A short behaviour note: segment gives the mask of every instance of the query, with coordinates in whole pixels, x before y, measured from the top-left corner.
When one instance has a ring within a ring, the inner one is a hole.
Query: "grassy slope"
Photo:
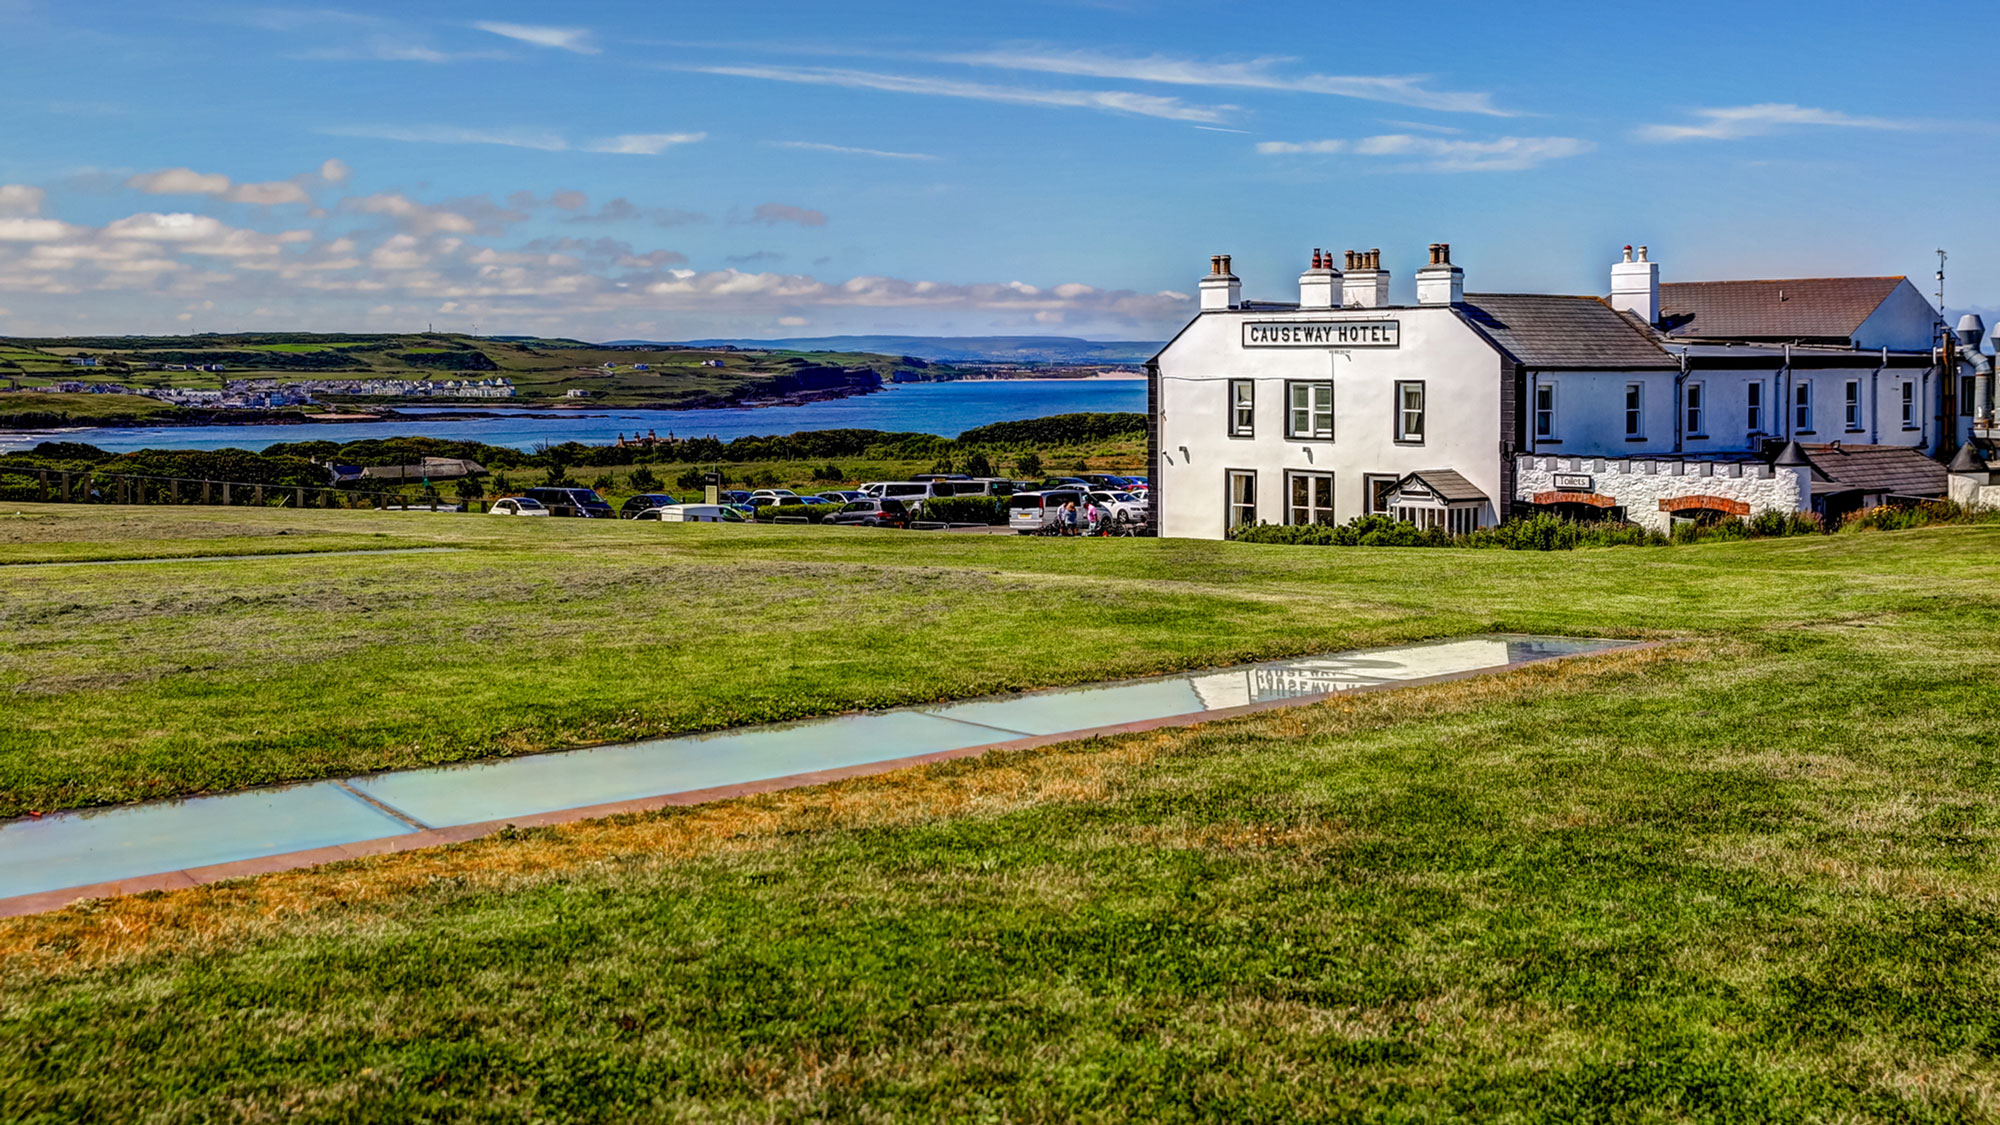
[[[1081,649],[1099,667],[1487,628],[1693,634],[1701,642],[1169,732],[1083,744],[673,813],[561,829],[0,924],[0,1111],[30,1121],[156,1113],[161,1118],[668,1118],[1062,1119],[1989,1120],[2000,1111],[2000,928],[1990,666],[1976,639],[2000,628],[1994,529],[1974,528],[1568,555],[1291,549],[1184,543],[745,536],[628,547],[623,528],[543,543],[562,528],[507,525],[467,536],[466,561],[523,566],[522,582],[581,587],[550,604],[579,625],[530,637],[526,659],[632,668],[653,586],[623,587],[635,624],[606,632],[592,622],[596,584],[651,568],[721,636],[680,641],[757,655],[781,683],[825,684],[830,655],[760,627],[816,633],[858,587],[933,612],[839,631],[871,651],[921,650],[911,674],[960,683],[1012,666],[957,603],[970,601],[1061,663]],[[86,587],[40,587],[6,575],[7,607],[76,618],[76,640],[43,639],[37,663],[58,662],[101,630],[141,630],[190,592],[170,583],[116,616]],[[284,614],[365,588],[392,613],[403,575],[385,558],[343,574],[298,564],[255,575]],[[666,690],[748,697],[765,670],[719,659]],[[372,623],[297,617],[292,643],[366,653]],[[195,636],[159,637],[121,669],[180,660]],[[253,709],[267,692],[240,670],[226,692]],[[232,630],[225,579],[203,609]],[[1010,619],[1017,603],[1042,605],[1057,621]]]
[[[0,414],[65,414],[73,423],[80,424],[103,418],[166,419],[180,413],[180,408],[153,398],[139,395],[113,394],[61,394],[53,392],[22,391],[0,394]]]
[[[0,379],[14,378],[28,388],[62,381],[115,382],[148,389],[172,387],[218,388],[224,379],[272,377],[288,380],[393,378],[480,379],[503,375],[513,379],[520,397],[512,400],[447,400],[463,405],[527,405],[563,402],[569,389],[589,390],[598,405],[677,405],[711,400],[804,365],[873,368],[886,379],[901,366],[897,357],[850,353],[814,353],[643,348],[602,348],[566,340],[515,341],[445,335],[331,336],[283,333],[221,337],[87,338],[11,342],[0,338]],[[236,360],[224,374],[146,369],[154,354],[196,352],[233,353],[270,356],[271,367]],[[420,367],[401,357],[449,351],[481,352],[494,363],[493,370],[460,370]],[[353,366],[327,369],[286,368],[285,356],[338,351]],[[27,395],[0,397],[0,414],[65,409],[74,396],[61,396],[56,406],[26,405]],[[65,355],[92,354],[119,365],[83,370],[67,365]],[[654,368],[647,373],[632,369],[641,362]],[[601,371],[607,361],[620,370]]]

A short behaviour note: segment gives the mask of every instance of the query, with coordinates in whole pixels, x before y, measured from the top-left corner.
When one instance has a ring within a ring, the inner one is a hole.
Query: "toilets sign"
[[[1399,322],[1392,319],[1365,321],[1252,321],[1243,324],[1243,346],[1250,347],[1369,348],[1395,348],[1399,346]]]

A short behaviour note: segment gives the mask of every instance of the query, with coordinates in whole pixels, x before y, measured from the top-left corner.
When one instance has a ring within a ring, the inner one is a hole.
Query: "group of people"
[[[1061,534],[1068,536],[1085,535],[1096,536],[1109,534],[1110,520],[1102,508],[1094,504],[1079,505],[1076,501],[1069,501],[1058,511],[1057,522]]]

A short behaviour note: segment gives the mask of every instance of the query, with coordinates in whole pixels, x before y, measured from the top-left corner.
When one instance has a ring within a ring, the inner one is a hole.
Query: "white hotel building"
[[[1664,531],[1674,520],[1743,517],[1770,510],[1840,514],[1894,497],[1950,496],[1968,502],[2000,503],[2000,486],[1985,465],[1993,450],[1991,361],[1977,352],[1981,326],[1965,323],[1940,353],[1939,314],[1904,277],[1664,283],[1642,246],[1612,265],[1610,297],[1468,293],[1445,244],[1416,275],[1416,305],[1391,306],[1379,251],[1347,252],[1344,269],[1316,250],[1294,302],[1245,301],[1227,256],[1216,256],[1200,286],[1200,313],[1149,363],[1150,466],[1161,535],[1218,539],[1240,523],[1340,523],[1369,512],[1463,532],[1541,509],[1577,518],[1622,518]]]

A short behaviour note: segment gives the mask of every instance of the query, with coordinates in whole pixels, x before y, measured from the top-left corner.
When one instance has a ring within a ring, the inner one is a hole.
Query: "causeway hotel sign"
[[[1399,322],[1391,319],[1366,321],[1252,321],[1243,323],[1243,344],[1247,347],[1366,347],[1394,348],[1399,346]]]

